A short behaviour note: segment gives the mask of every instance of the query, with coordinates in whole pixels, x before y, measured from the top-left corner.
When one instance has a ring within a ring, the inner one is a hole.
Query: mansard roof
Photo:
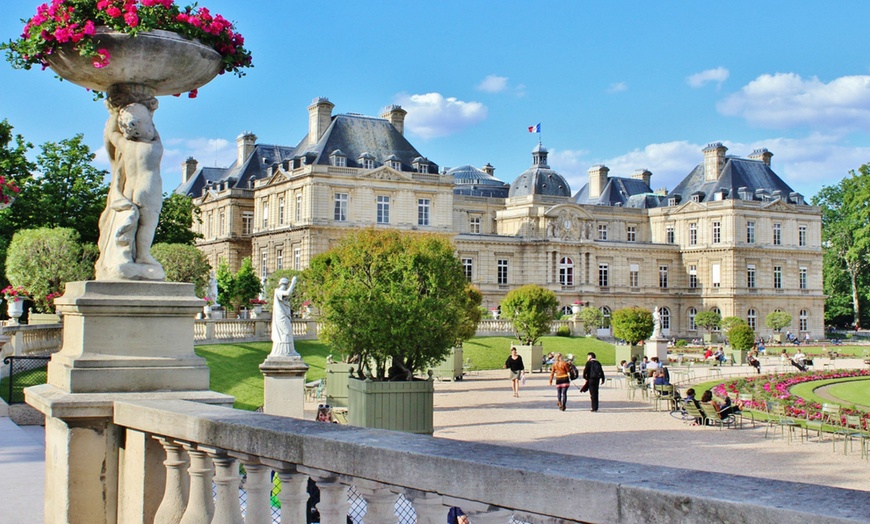
[[[589,197],[589,184],[584,185],[574,196],[575,203],[584,205],[618,206],[640,208],[649,208],[658,207],[662,197],[654,193],[648,184],[639,179],[618,177],[608,177],[607,183],[598,197]]]
[[[724,190],[724,199],[761,200],[764,193],[771,195],[778,190],[784,201],[800,204],[804,204],[802,195],[798,194],[775,173],[768,164],[761,160],[747,159],[734,156],[726,156],[724,164],[716,180],[706,181],[704,163],[700,164],[669,193],[669,199],[678,195],[685,201],[697,194],[702,202],[717,199],[716,193],[721,195]]]
[[[480,169],[470,165],[463,165],[448,170],[446,174],[454,177],[454,194],[473,196],[491,197],[500,198],[506,198],[510,189],[509,185]]]

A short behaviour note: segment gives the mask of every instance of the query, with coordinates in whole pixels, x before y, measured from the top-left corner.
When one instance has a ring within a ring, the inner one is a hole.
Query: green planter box
[[[543,347],[539,345],[530,346],[526,345],[512,345],[511,349],[517,348],[518,355],[522,357],[525,369],[530,372],[534,370],[543,371],[542,356],[543,358]]]
[[[459,347],[452,348],[445,360],[432,369],[435,378],[442,380],[450,380],[452,381],[461,380],[463,376],[463,348]]]
[[[615,347],[615,363],[618,364],[623,360],[627,362],[631,362],[632,357],[636,356],[639,364],[642,360],[644,352],[644,347],[639,345],[631,345],[617,344]]]
[[[348,390],[349,370],[353,367],[357,367],[353,364],[345,363],[333,363],[326,365],[326,400],[329,405],[336,407],[348,407]]]
[[[348,382],[348,421],[350,425],[362,427],[384,429],[430,435],[434,432],[433,413],[434,383],[432,379],[424,380],[387,382],[365,381],[351,378]]]
[[[731,350],[729,357],[731,360],[732,365],[743,365],[748,363],[747,356],[748,358],[748,350]]]
[[[720,338],[718,333],[708,333],[703,335],[704,342],[708,345],[713,344],[717,344],[720,342]]]

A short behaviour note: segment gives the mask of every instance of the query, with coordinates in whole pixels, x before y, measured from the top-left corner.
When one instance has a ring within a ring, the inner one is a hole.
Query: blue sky
[[[307,132],[307,107],[315,96],[327,96],[336,106],[334,112],[378,115],[386,105],[400,103],[408,112],[405,133],[420,152],[441,166],[493,164],[498,178],[509,183],[531,165],[531,153],[539,137],[526,129],[541,122],[543,143],[550,151],[550,165],[566,177],[575,192],[586,182],[589,167],[606,163],[614,176],[629,176],[640,167],[653,171],[652,187],[672,189],[703,158],[700,150],[710,142],[723,141],[731,154],[745,156],[761,146],[773,151],[773,168],[793,188],[810,198],[824,184],[833,184],[870,158],[870,56],[867,52],[866,20],[870,19],[870,2],[742,1],[725,2],[427,1],[315,2],[200,0],[203,5],[235,22],[254,58],[255,67],[242,80],[225,74],[200,90],[198,99],[163,97],[155,119],[166,150],[163,163],[164,189],[170,191],[180,183],[180,162],[191,155],[205,165],[228,166],[235,158],[235,137],[245,131],[255,132],[261,143],[295,145]],[[82,134],[98,155],[97,165],[107,169],[101,134],[107,111],[82,88],[56,80],[49,71],[20,71],[0,65],[0,114],[34,145]],[[1,0],[0,38],[7,40],[20,34],[23,19],[35,13],[36,1]]]

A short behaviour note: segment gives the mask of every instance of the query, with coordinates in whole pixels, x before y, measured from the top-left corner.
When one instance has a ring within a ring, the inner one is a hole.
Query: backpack
[[[579,376],[579,371],[576,365],[572,364],[574,363],[569,363],[568,366],[568,372],[570,380],[576,380]]]

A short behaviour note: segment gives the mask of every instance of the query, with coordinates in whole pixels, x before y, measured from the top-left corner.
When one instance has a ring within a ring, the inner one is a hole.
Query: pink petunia
[[[108,50],[104,48],[97,49],[98,56],[93,59],[93,66],[99,69],[105,67],[109,64],[110,58],[110,54]]]
[[[130,27],[137,27],[139,24],[139,19],[136,13],[131,11],[124,14],[124,19]]]
[[[117,18],[121,16],[122,16],[122,11],[118,8],[114,6],[112,6],[106,9],[106,13],[113,18]]]

